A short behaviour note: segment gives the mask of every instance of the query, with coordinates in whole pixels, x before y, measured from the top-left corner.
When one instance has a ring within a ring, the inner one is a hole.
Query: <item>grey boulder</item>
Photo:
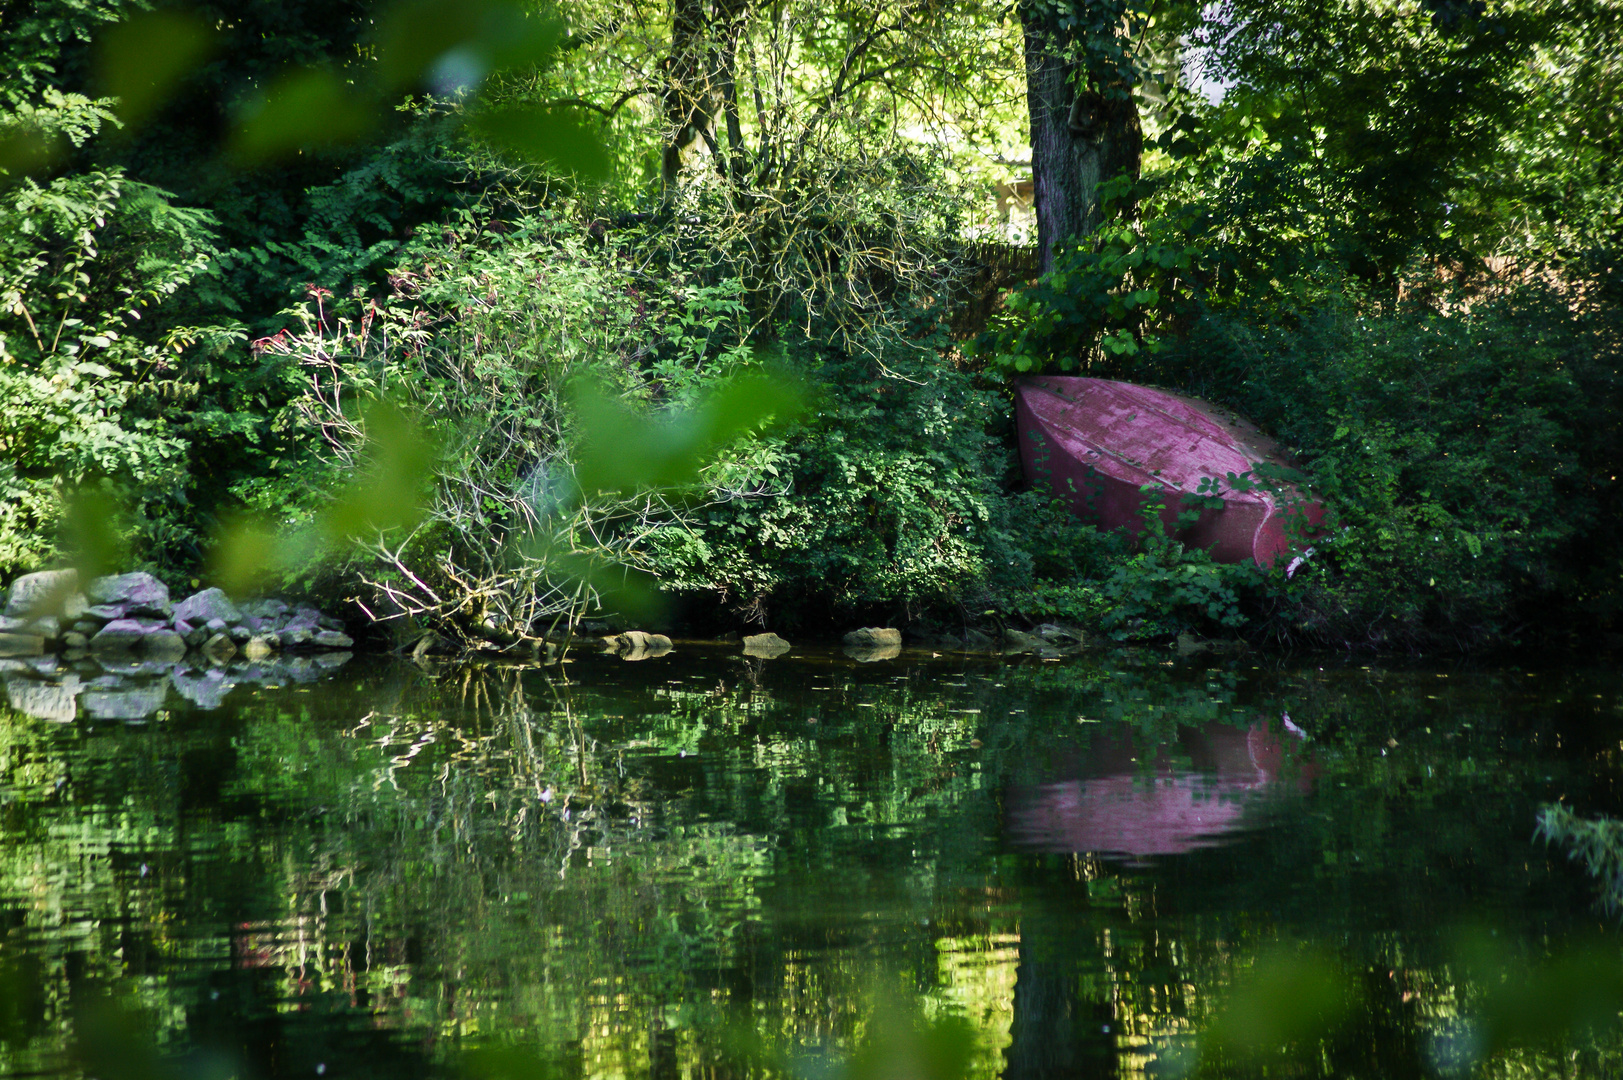
[[[4,613],[8,616],[31,616],[45,614],[60,614],[77,587],[78,577],[76,569],[45,571],[21,576],[13,581],[8,592]]]
[[[279,599],[271,598],[264,598],[246,602],[240,606],[243,614],[262,618],[277,618],[289,612],[289,605]]]
[[[745,655],[768,658],[775,658],[790,651],[791,644],[773,632],[746,636],[742,639]]]
[[[237,684],[221,669],[210,669],[199,673],[178,670],[171,675],[172,685],[179,694],[201,709],[210,710],[221,707],[224,697]]]
[[[164,628],[162,623],[128,618],[111,621],[91,638],[89,647],[95,653],[119,653],[133,650],[149,635]]]
[[[207,639],[202,646],[202,652],[212,662],[218,664],[224,664],[230,661],[235,655],[237,651],[236,645],[230,637],[223,633],[217,633]]]
[[[849,632],[844,636],[843,643],[847,646],[858,648],[881,648],[893,646],[900,647],[902,643],[901,631],[893,628],[862,628]]]
[[[142,572],[135,572],[120,575],[98,578],[91,582],[86,590],[89,599],[97,605],[124,604],[126,614],[152,614],[167,618],[174,612],[167,587],[153,575]]]
[[[148,659],[174,663],[183,659],[187,651],[186,641],[181,635],[171,630],[157,630],[145,636],[142,643],[143,655]]]
[[[42,655],[44,648],[45,639],[38,635],[19,633],[0,633],[0,657],[21,657]]]
[[[205,624],[214,619],[220,619],[228,623],[241,622],[245,614],[220,588],[208,588],[192,595],[176,604],[173,610],[174,617],[194,624]]]

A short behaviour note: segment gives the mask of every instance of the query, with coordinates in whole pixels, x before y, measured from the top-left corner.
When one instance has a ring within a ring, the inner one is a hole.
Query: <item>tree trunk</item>
[[[1131,89],[1120,76],[1120,65],[1092,71],[1084,59],[1088,52],[1078,31],[1061,26],[1069,6],[1062,0],[1025,0],[1018,6],[1023,27],[1034,190],[1041,273],[1052,270],[1056,247],[1096,232],[1103,219],[1097,185],[1125,173],[1137,180],[1141,164],[1142,132]],[[1097,10],[1085,22],[1114,29],[1120,20],[1103,18]],[[1104,9],[1116,7],[1110,0],[1072,0]]]
[[[681,172],[702,143],[713,144],[715,111],[707,61],[709,32],[704,0],[673,0],[671,51],[664,64],[666,78],[664,109],[670,133],[663,155],[662,180],[668,198]]]
[[[708,150],[720,175],[736,180],[742,177],[745,163],[735,81],[737,43],[748,13],[747,0],[716,0],[713,12],[707,13],[705,0],[674,0],[672,15],[672,46],[664,65],[666,77],[664,108],[671,135],[664,149],[662,177],[668,197],[683,172],[693,167],[702,153]],[[726,124],[727,146],[724,154],[716,131],[719,116]]]

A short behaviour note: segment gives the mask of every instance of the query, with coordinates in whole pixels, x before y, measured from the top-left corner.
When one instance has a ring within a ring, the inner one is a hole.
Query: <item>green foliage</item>
[[[1219,564],[1203,551],[1186,549],[1177,541],[1156,537],[1145,542],[1144,549],[1127,557],[1117,564],[1097,589],[1105,610],[1099,624],[1116,640],[1165,638],[1192,631],[1215,636],[1232,636],[1250,621],[1245,611],[1246,601],[1263,587],[1265,575],[1253,563]]]
[[[869,610],[914,614],[935,605],[963,602],[1029,578],[1031,558],[1019,545],[1011,503],[995,482],[1006,469],[1006,451],[989,430],[988,419],[1007,410],[1006,399],[936,359],[943,340],[923,336],[881,340],[867,357],[805,341],[792,343],[790,351],[815,388],[815,419],[764,448],[767,452],[712,487],[713,505],[650,536],[654,563],[669,589],[714,595],[750,619],[816,622]],[[920,326],[925,335],[939,333],[927,317]]]
[[[1539,813],[1535,835],[1546,843],[1565,848],[1570,859],[1581,864],[1599,884],[1601,905],[1613,915],[1623,910],[1623,822],[1603,815],[1595,818],[1582,818],[1569,807],[1559,803],[1546,805]]]
[[[1088,368],[1106,358],[1127,358],[1162,347],[1161,334],[1170,318],[1197,293],[1202,248],[1188,238],[1194,216],[1153,213],[1129,219],[1116,212],[1090,237],[1056,247],[1053,269],[1032,286],[1009,294],[1005,308],[978,342],[975,350],[995,367],[1016,374],[1048,369],[1068,372]],[[1123,177],[1101,186],[1101,199],[1112,212],[1135,186]]]
[[[139,558],[162,560],[184,557],[194,537],[188,491],[196,484],[194,455],[215,439],[237,437],[262,427],[264,419],[233,410],[241,384],[222,391],[213,365],[242,332],[228,324],[183,325],[185,295],[206,270],[213,239],[210,215],[174,206],[159,190],[130,181],[116,170],[60,178],[44,185],[26,179],[0,195],[0,394],[8,404],[0,423],[0,469],[0,573],[42,565],[51,555],[62,487],[110,481],[131,506]]]
[[[1618,498],[1615,477],[1623,449],[1615,419],[1620,394],[1613,309],[1608,304],[1574,305],[1571,294],[1532,286],[1497,297],[1411,303],[1383,314],[1347,285],[1306,293],[1296,309],[1214,309],[1196,321],[1179,347],[1129,368],[1133,377],[1171,383],[1233,406],[1298,449],[1314,490],[1331,508],[1330,534],[1316,541],[1307,572],[1283,586],[1295,623],[1278,631],[1328,642],[1457,647],[1505,640],[1558,611],[1584,611],[1603,622],[1616,616]],[[1602,279],[1587,287],[1596,298],[1612,286]]]

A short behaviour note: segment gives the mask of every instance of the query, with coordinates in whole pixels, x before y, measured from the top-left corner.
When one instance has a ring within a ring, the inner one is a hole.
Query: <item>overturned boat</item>
[[[1146,507],[1154,501],[1167,534],[1224,562],[1252,560],[1266,568],[1292,548],[1292,535],[1309,535],[1323,521],[1323,507],[1278,477],[1291,471],[1291,461],[1279,445],[1237,414],[1192,397],[1131,383],[1083,377],[1042,376],[1023,379],[1014,386],[1021,461],[1029,483],[1053,493],[1083,520],[1137,537],[1146,528]],[[1179,515],[1198,506],[1199,514],[1192,525],[1179,527]],[[1199,505],[1192,497],[1214,495],[1222,504]]]

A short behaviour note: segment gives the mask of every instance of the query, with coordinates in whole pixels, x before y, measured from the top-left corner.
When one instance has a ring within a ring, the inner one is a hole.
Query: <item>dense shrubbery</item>
[[[436,99],[434,57],[393,56],[385,23],[436,7],[194,5],[193,26],[220,51],[179,72],[147,112],[92,97],[107,26],[147,8],[134,0],[52,0],[0,21],[0,54],[18,74],[0,93],[0,575],[61,558],[62,496],[77,487],[107,494],[134,561],[191,575],[220,517],[246,513],[282,526],[325,514],[323,488],[367,459],[365,397],[388,397],[425,425],[439,448],[431,506],[418,524],[322,562],[328,582],[496,642],[590,606],[580,562],[646,571],[705,618],[815,627],[845,619],[1061,618],[1125,639],[1242,632],[1275,641],[1410,648],[1508,643],[1572,615],[1615,626],[1619,591],[1616,270],[1580,256],[1615,247],[1615,148],[1591,137],[1617,83],[1616,20],[1367,14],[1237,1],[1220,28],[1185,12],[1157,33],[1210,38],[1207,61],[1232,87],[1219,104],[1177,89],[1156,107],[1143,182],[1106,184],[1118,211],[1085,242],[1062,245],[1052,273],[1016,294],[976,350],[957,342],[985,313],[963,300],[977,224],[965,210],[976,178],[954,139],[995,139],[1019,126],[970,40],[1018,58],[1013,23],[971,4],[845,47],[831,38],[757,61],[722,49],[708,61],[755,79],[751,92],[707,103],[714,129],[699,133],[667,77],[710,47],[661,14],[632,34],[614,9]],[[1159,535],[1134,548],[1019,490],[1001,376],[1050,366],[1171,385],[1236,407],[1298,449],[1334,524],[1300,574],[1222,566]],[[811,408],[795,427],[737,441],[686,490],[577,497],[580,428],[565,405],[570,379],[586,373],[646,415],[686,406],[757,362],[805,386]],[[546,146],[516,166],[484,118],[514,108],[579,150],[591,140],[554,99],[579,95],[626,146],[594,189]],[[290,63],[353,117],[279,132],[281,155],[231,163],[230,141],[264,117]],[[1520,286],[1456,294],[1405,267],[1476,266],[1487,251],[1516,254]],[[807,26],[866,25],[875,9],[809,7]],[[507,13],[547,42],[560,26],[516,6]],[[472,19],[461,47],[492,50],[490,20]],[[1347,77],[1299,86],[1295,72],[1323,68]],[[919,138],[950,113],[951,139]]]
[[[1126,368],[1134,377],[1183,387],[1239,409],[1295,447],[1334,514],[1333,534],[1318,544],[1311,571],[1290,582],[1276,628],[1283,635],[1324,643],[1416,646],[1502,643],[1580,613],[1595,626],[1615,619],[1618,596],[1618,470],[1623,458],[1616,417],[1623,402],[1616,307],[1599,300],[1609,282],[1559,290],[1532,283],[1497,296],[1443,296],[1428,304],[1416,298],[1383,309],[1347,286],[1322,288],[1266,310],[1237,305],[1204,313],[1175,347]]]
[[[749,345],[748,307],[740,284],[665,265],[658,274],[637,270],[657,240],[632,231],[597,243],[569,220],[539,212],[503,223],[475,214],[393,274],[393,294],[381,302],[342,303],[319,295],[303,306],[303,329],[262,343],[263,351],[296,357],[311,381],[299,411],[324,438],[335,472],[352,463],[364,433],[344,403],[383,395],[422,417],[442,448],[428,519],[407,537],[396,536],[349,560],[382,609],[535,636],[556,618],[584,614],[575,559],[585,556],[651,572],[668,593],[696,598],[699,620],[814,624],[871,611],[902,618],[946,605],[995,602],[1001,590],[1028,582],[1033,568],[1003,484],[1013,464],[998,431],[1008,425],[1004,395],[946,363],[940,312],[889,310],[865,333],[806,333],[789,324],[772,346]],[[796,427],[737,445],[704,473],[696,489],[667,495],[573,501],[575,433],[564,402],[571,379],[589,375],[649,411],[684,406],[734,373],[762,362],[805,386],[809,417]],[[271,491],[263,509],[286,508],[287,493]]]
[[[197,560],[200,525],[196,509],[223,495],[236,470],[254,467],[241,459],[240,448],[265,439],[273,417],[262,405],[266,385],[282,375],[243,361],[241,328],[217,311],[201,310],[196,297],[213,269],[214,223],[211,214],[175,205],[168,194],[111,169],[81,172],[42,183],[27,180],[0,192],[0,426],[0,575],[41,565],[56,552],[63,497],[78,488],[108,489],[129,506],[124,527],[144,560],[180,563]],[[30,111],[30,123],[87,138],[106,115],[87,102],[58,97],[54,109]]]

